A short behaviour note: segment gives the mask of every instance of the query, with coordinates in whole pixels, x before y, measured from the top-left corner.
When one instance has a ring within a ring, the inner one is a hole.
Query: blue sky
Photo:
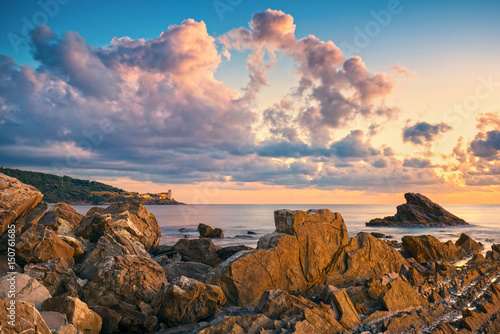
[[[497,137],[500,105],[500,42],[499,1],[440,1],[258,1],[110,1],[0,1],[0,142],[0,165],[35,170],[96,178],[130,190],[159,191],[175,182],[177,193],[186,196],[217,181],[221,193],[212,202],[256,202],[263,191],[276,201],[285,201],[289,188],[309,191],[312,203],[328,196],[352,201],[394,201],[396,194],[406,191],[432,192],[450,202],[464,201],[472,195],[483,203],[500,184]],[[33,36],[21,36],[36,22],[47,23]],[[113,131],[98,133],[102,122],[112,121]],[[477,91],[485,93],[476,102]],[[460,110],[470,102],[471,110]]]

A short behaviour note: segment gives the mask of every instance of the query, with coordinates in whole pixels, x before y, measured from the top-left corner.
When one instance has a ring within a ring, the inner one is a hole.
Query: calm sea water
[[[450,240],[455,241],[462,232],[471,236],[476,240],[482,242],[488,250],[492,243],[500,243],[500,205],[445,205],[445,209],[466,220],[471,225],[467,226],[440,228],[398,228],[368,227],[364,224],[374,218],[382,218],[396,213],[396,205],[360,205],[356,204],[348,205],[300,205],[292,204],[288,205],[278,204],[253,205],[249,204],[241,205],[199,205],[167,206],[155,205],[147,206],[148,210],[156,216],[162,231],[162,244],[173,245],[181,237],[198,238],[197,226],[200,222],[215,227],[223,228],[225,239],[212,239],[216,245],[224,246],[245,244],[254,247],[261,236],[274,231],[274,210],[281,209],[304,210],[326,208],[334,212],[338,212],[343,216],[350,236],[354,236],[360,232],[378,232],[390,235],[395,239],[400,241],[403,235],[415,235],[430,234],[443,241]],[[85,214],[91,206],[74,206],[78,212]],[[256,234],[248,234],[249,230]]]

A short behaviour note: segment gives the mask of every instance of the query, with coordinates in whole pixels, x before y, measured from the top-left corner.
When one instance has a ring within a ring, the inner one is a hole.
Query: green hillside
[[[111,201],[124,200],[131,200],[131,198],[123,197],[126,193],[124,190],[104,184],[99,182],[86,180],[77,179],[67,176],[60,177],[55,175],[0,167],[0,173],[16,178],[22,182],[33,186],[40,190],[44,195],[44,200],[49,203],[66,202],[76,204],[99,204]]]

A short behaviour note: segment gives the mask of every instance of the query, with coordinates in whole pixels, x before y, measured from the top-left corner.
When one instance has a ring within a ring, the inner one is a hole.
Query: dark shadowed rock
[[[102,321],[101,333],[106,334],[111,334],[117,331],[119,323],[122,317],[119,313],[109,308],[101,306],[91,306],[89,308],[101,317]]]
[[[163,267],[168,281],[172,281],[176,278],[183,276],[197,280],[204,283],[207,274],[212,268],[211,266],[196,262],[176,262],[167,265]]]
[[[172,252],[174,251],[173,246],[162,245],[158,245],[150,249],[149,253],[154,256],[155,256]]]
[[[240,251],[250,250],[253,248],[243,245],[239,245],[237,246],[230,246],[221,248],[217,250],[217,254],[223,261],[227,259]]]
[[[75,267],[79,276],[86,279],[91,279],[96,274],[98,266],[106,257],[111,256],[138,255],[146,258],[150,258],[149,255],[144,248],[143,244],[131,237],[129,233],[123,230],[118,230],[111,234],[102,236],[98,241],[94,249],[90,252],[82,263]]]
[[[138,241],[142,243],[147,252],[153,247],[158,245],[161,237],[161,231],[157,221],[154,215],[149,213],[143,204],[134,202],[119,202],[111,205],[103,210],[91,208],[81,222],[75,229],[75,235],[89,240],[94,243],[102,236],[106,234],[112,234],[116,231],[123,230],[127,232]]]
[[[274,322],[266,316],[261,314],[255,315],[233,316],[226,319],[219,324],[205,328],[197,334],[213,334],[230,333],[235,334],[239,333],[244,334],[251,334],[270,333],[265,330],[270,330],[274,329]]]
[[[23,301],[17,301],[15,305],[15,322],[13,327],[8,322],[12,320],[8,316],[10,315],[11,299],[0,299],[0,332],[7,334],[29,333],[38,334],[51,334],[51,332],[41,316],[32,303]]]
[[[454,243],[450,241],[443,243],[436,238],[430,235],[423,235],[421,236],[404,236],[402,239],[402,245],[404,252],[415,259],[419,263],[442,260],[449,261],[454,261],[464,257],[468,254],[461,248],[456,247]]]
[[[299,211],[283,210],[275,211],[275,218],[276,232],[281,233],[273,242],[276,246],[272,248],[243,251],[233,256],[217,267],[207,275],[207,283],[220,285],[228,299],[233,303],[240,306],[253,305],[257,302],[264,291],[272,289],[281,289],[297,294],[305,291],[319,282],[325,273],[339,247],[347,243],[348,239],[347,229],[340,214],[324,209],[320,210]]]
[[[334,260],[326,279],[326,283],[337,286],[344,286],[362,282],[370,278],[380,278],[387,273],[395,272],[399,272],[402,266],[408,264],[401,254],[395,249],[382,240],[380,240],[368,233],[361,232],[355,237],[350,239],[348,243],[340,249],[334,257]]]
[[[133,305],[123,302],[112,306],[112,310],[119,314],[120,318],[118,325],[119,331],[123,333],[131,333],[135,332],[144,333],[149,333],[153,331],[157,324],[158,320],[155,316],[144,313],[140,311]]]
[[[217,253],[217,249],[210,238],[201,238],[199,239],[180,239],[174,246],[174,250],[182,255],[183,259],[187,261],[200,262],[212,266],[216,266],[223,261],[218,257]]]
[[[38,223],[47,227],[49,227],[53,230],[59,235],[74,236],[73,229],[80,223],[84,216],[76,211],[73,207],[68,204],[64,203],[57,203],[40,219]]]
[[[7,230],[9,225],[16,222],[18,220],[29,213],[29,211],[40,203],[43,197],[42,193],[32,186],[25,184],[14,178],[8,176],[0,172],[0,236]]]
[[[163,291],[161,297],[161,305],[158,314],[158,318],[169,326],[175,326],[194,322],[208,317],[216,313],[225,304],[226,299],[220,287],[207,284],[182,276],[173,280]]]
[[[469,254],[481,252],[484,248],[483,246],[482,246],[477,242],[469,236],[463,233],[462,233],[458,240],[454,243],[457,247],[461,247],[463,249]]]
[[[33,262],[31,263],[44,262],[53,259],[62,258],[70,263],[75,261],[73,260],[74,249],[57,236],[57,235],[53,230],[42,225],[37,225],[30,228],[21,235],[16,245],[17,251],[17,261],[22,264]]]
[[[398,279],[388,284],[388,290],[385,294],[382,299],[384,305],[389,312],[397,312],[409,309],[421,307],[428,307],[429,305],[426,299],[424,298],[414,290],[410,284],[400,279]]]
[[[134,305],[141,301],[151,304],[156,296],[166,284],[167,282],[164,272],[160,265],[150,259],[141,256],[133,255],[127,255],[125,256],[111,256],[106,258],[98,264],[95,276],[89,281],[85,285],[82,292],[82,300],[92,307],[96,305],[109,307],[118,304],[121,300]]]
[[[59,312],[66,315],[68,322],[73,325],[79,330],[85,333],[92,334],[96,334],[100,332],[102,324],[102,320],[98,314],[88,308],[88,306],[78,298],[70,297],[56,297],[45,300],[42,304],[42,311],[50,311]]]
[[[376,218],[365,224],[368,226],[390,226],[413,227],[446,226],[467,225],[467,223],[462,219],[452,214],[426,197],[418,193],[406,193],[405,196],[407,203],[398,206],[396,215],[383,218]]]
[[[78,295],[85,282],[78,278],[73,271],[72,267],[72,263],[69,263],[62,259],[53,259],[46,262],[26,265],[24,269],[26,274],[37,280],[47,288],[52,296],[59,296],[63,294],[74,295]]]
[[[223,238],[224,236],[222,229],[218,228],[213,229],[213,228],[208,225],[200,223],[197,228],[201,238]]]
[[[34,303],[36,308],[40,311],[42,302],[52,297],[47,288],[31,277],[25,274],[17,273],[5,276],[0,279],[0,299],[7,299],[11,291],[11,284],[15,282],[16,299],[19,301],[24,301]]]

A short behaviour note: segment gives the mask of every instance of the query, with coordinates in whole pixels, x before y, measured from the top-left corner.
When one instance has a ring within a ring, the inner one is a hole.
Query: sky
[[[253,203],[395,203],[402,203],[404,192],[420,192],[441,203],[500,203],[500,41],[499,1],[438,1],[265,1],[227,0],[205,1],[134,1],[20,0],[0,2],[0,166],[101,181],[130,191],[161,192],[172,189],[175,199],[192,204]]]

